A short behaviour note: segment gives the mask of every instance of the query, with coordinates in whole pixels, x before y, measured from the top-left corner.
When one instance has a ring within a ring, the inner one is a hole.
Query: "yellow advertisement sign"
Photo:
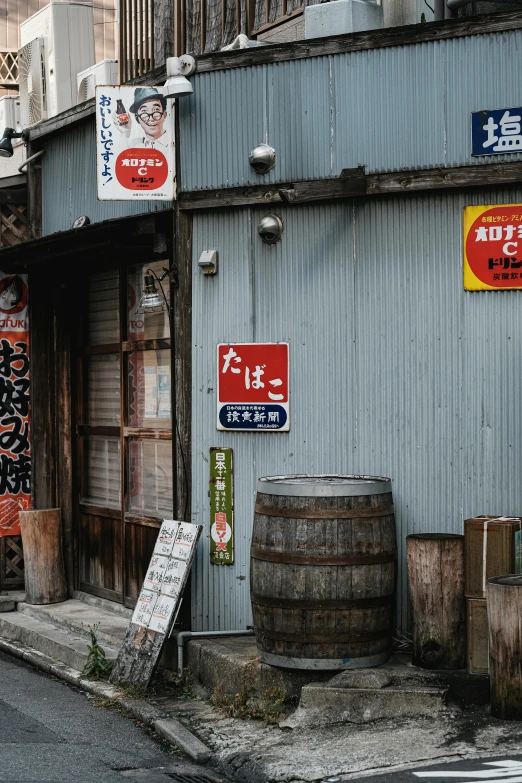
[[[497,205],[466,207],[464,211],[464,288],[469,291],[486,290],[505,290],[522,289],[522,203]]]

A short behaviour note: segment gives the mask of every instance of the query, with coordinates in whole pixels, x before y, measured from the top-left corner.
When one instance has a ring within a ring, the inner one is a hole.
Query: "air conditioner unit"
[[[19,132],[21,131],[20,116],[20,100],[18,96],[11,95],[0,97],[0,133],[6,128],[12,128]],[[13,145],[19,140],[13,139]]]
[[[50,3],[20,25],[19,78],[22,127],[27,127],[67,110],[76,104],[77,92],[76,74],[93,65],[95,58],[93,8],[91,4],[64,0]]]
[[[81,103],[95,97],[95,87],[98,85],[118,85],[118,61],[114,59],[106,59],[77,74],[77,102]]]

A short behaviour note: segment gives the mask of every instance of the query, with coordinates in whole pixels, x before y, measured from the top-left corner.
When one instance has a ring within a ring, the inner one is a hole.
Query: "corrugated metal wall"
[[[514,73],[522,67],[522,30],[503,33],[374,50],[194,75],[194,95],[180,102],[183,189],[192,190],[261,183],[280,182],[337,176],[342,169],[365,165],[368,172],[492,162],[521,159],[521,155],[471,158],[470,112],[520,105],[520,91]],[[276,169],[263,177],[256,175],[248,162],[249,151],[260,142],[269,142],[277,151]]]
[[[96,187],[95,121],[94,117],[85,122],[65,128],[64,132],[51,137],[45,144],[46,153],[42,158],[42,232],[43,236],[70,229],[75,219],[82,215],[87,215],[93,223],[111,219],[161,210],[172,206],[172,202],[154,201],[98,201]]]
[[[248,558],[256,482],[258,476],[299,472],[353,472],[392,476],[400,550],[399,618],[407,624],[405,537],[410,532],[437,531],[461,532],[463,518],[480,513],[518,515],[522,513],[521,449],[522,399],[522,316],[520,292],[465,293],[462,278],[462,210],[465,205],[522,201],[521,189],[475,194],[458,193],[348,201],[335,204],[283,208],[281,212],[285,225],[283,240],[275,246],[263,245],[255,229],[262,211],[244,209],[196,215],[194,224],[193,331],[193,519],[206,527],[194,574],[193,629],[242,629],[250,620]],[[291,366],[291,433],[217,433],[216,428],[216,343],[248,341],[289,341]],[[210,566],[208,555],[208,447],[229,446],[235,450],[235,566]],[[218,276],[204,278],[196,264],[202,250],[216,248],[220,255]]]

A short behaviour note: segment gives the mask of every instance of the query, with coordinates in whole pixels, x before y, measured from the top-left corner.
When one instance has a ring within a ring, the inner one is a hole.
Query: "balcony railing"
[[[186,53],[199,54],[217,51],[229,44],[242,32],[253,38],[304,13],[304,0],[170,0],[120,0],[120,81],[124,83],[142,76],[163,63],[168,56]]]

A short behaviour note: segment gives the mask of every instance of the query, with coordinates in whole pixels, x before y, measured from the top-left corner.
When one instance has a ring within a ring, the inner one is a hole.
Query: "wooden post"
[[[522,575],[509,575],[487,579],[487,603],[489,630],[489,655],[492,715],[498,718],[512,720],[522,720],[522,631],[520,619],[522,615]]]
[[[413,534],[407,537],[408,570],[410,594],[413,616],[413,664],[424,668],[445,670],[465,668],[466,662],[465,610],[464,587],[464,538],[461,534]]]
[[[67,597],[67,591],[64,572],[62,547],[61,526],[61,508],[37,511],[21,511],[19,515],[20,525],[24,550],[26,602],[30,604],[50,604],[64,601]]]

